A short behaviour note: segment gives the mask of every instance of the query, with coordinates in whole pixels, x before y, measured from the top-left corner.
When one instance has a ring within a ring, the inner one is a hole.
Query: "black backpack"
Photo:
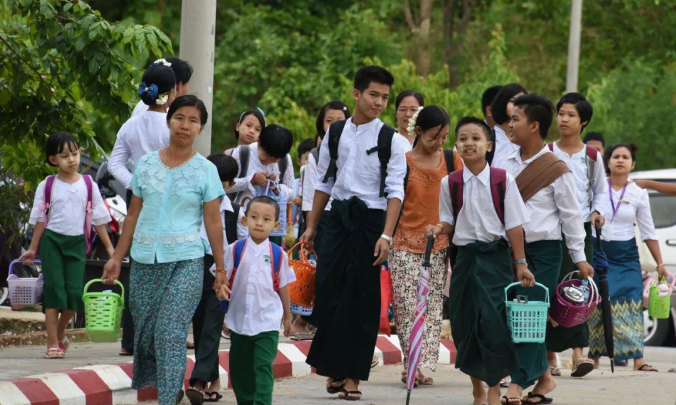
[[[238,240],[237,226],[240,208],[240,205],[232,204],[233,212],[225,211],[225,231],[227,240],[229,244],[233,243]]]
[[[387,168],[391,155],[391,144],[396,131],[395,129],[385,124],[384,123],[378,135],[377,145],[367,151],[367,155],[378,151],[378,156],[380,163],[380,197],[387,197],[387,193],[385,193],[385,182],[387,175]],[[329,128],[329,138],[328,143],[330,158],[330,162],[325,176],[321,182],[327,183],[330,178],[336,179],[338,170],[337,165],[339,143],[346,121],[339,121],[331,124]],[[316,159],[318,159],[318,150]]]
[[[249,145],[238,147],[239,151],[239,155],[240,171],[237,178],[243,178],[247,176],[248,168],[250,157],[251,149]],[[278,181],[281,183],[284,177],[285,173],[288,168],[288,162],[286,156],[277,163],[280,173]],[[234,201],[240,196],[241,192],[230,196],[231,200]],[[230,154],[231,156],[234,152],[233,148]]]

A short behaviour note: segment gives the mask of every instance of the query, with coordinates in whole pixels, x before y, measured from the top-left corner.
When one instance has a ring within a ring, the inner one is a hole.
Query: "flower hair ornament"
[[[409,121],[407,128],[408,135],[415,134],[415,130],[419,113],[425,108],[422,106],[418,108],[418,109]]]
[[[153,62],[152,66],[163,66],[170,67],[173,65],[167,61],[165,60],[167,59],[161,58],[163,59],[159,59],[154,62]]]

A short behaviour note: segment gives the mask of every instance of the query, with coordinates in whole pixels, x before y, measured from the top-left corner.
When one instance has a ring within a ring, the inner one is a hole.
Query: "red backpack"
[[[495,210],[502,224],[505,225],[504,214],[504,204],[507,182],[506,171],[503,169],[490,167],[490,182],[492,199]],[[464,184],[463,177],[463,169],[452,172],[449,174],[448,178],[453,214],[457,225],[459,213],[463,206],[463,188]]]
[[[84,232],[86,244],[86,256],[89,257],[93,250],[93,242],[95,233],[92,224],[92,210],[93,191],[92,178],[88,175],[83,174],[82,176],[85,182],[87,190],[87,202],[85,208],[86,212],[84,226]],[[46,180],[44,192],[44,205],[40,205],[45,214],[45,228],[46,230],[49,219],[49,214],[54,182],[57,175],[49,175]]]

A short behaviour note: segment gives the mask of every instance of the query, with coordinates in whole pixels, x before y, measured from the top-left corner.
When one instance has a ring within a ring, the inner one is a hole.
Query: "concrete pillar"
[[[566,87],[566,92],[576,92],[578,87],[579,65],[580,51],[581,29],[582,7],[582,0],[572,0],[571,16],[569,38],[567,72]]]

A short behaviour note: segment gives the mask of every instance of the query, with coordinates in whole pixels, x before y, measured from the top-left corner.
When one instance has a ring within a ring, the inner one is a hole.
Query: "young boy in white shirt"
[[[229,358],[231,382],[238,404],[272,404],[272,394],[274,386],[273,363],[277,353],[280,322],[283,323],[285,337],[292,335],[292,327],[288,284],[296,280],[294,273],[289,267],[287,254],[278,246],[269,241],[269,235],[278,224],[280,207],[271,197],[262,196],[252,199],[247,208],[246,215],[243,220],[250,231],[247,240],[240,240],[228,246],[225,256],[225,270],[231,286],[231,291],[226,325],[230,329],[231,345]]]
[[[567,164],[574,176],[578,203],[582,213],[586,233],[584,251],[587,262],[591,262],[593,253],[592,238],[593,224],[598,221],[602,227],[605,221],[603,209],[605,202],[608,198],[608,189],[602,156],[596,149],[583,143],[581,135],[593,116],[593,108],[581,93],[568,93],[561,98],[557,105],[557,123],[561,138],[548,146],[553,153]],[[582,377],[591,372],[594,366],[593,361],[583,357],[583,348],[589,346],[589,330],[586,322],[570,328],[555,327],[551,322],[547,324],[546,340],[549,364],[553,376],[560,376],[562,372],[558,371],[556,354],[573,348],[571,377]],[[564,254],[559,279],[559,283],[570,273],[576,270],[575,264],[570,260],[570,256]],[[563,249],[566,242],[564,237],[562,244]]]
[[[526,244],[526,252],[530,268],[538,282],[544,285],[553,294],[558,282],[562,258],[561,239],[564,234],[569,254],[584,278],[593,277],[593,269],[584,258],[584,240],[585,236],[581,212],[578,204],[574,176],[566,164],[552,153],[544,142],[553,119],[553,104],[535,92],[515,99],[509,126],[512,141],[519,148],[496,163],[516,178],[517,185],[528,210],[530,221],[524,225]],[[551,403],[551,399],[544,396],[556,389],[556,383],[548,368],[545,343],[524,343],[515,345],[519,362],[519,370],[511,376],[511,384],[504,398],[506,404],[521,404],[522,389],[537,383],[528,396],[523,398],[523,403]],[[532,301],[544,301],[545,292],[541,289],[523,289],[517,286],[517,294],[526,296]]]
[[[458,351],[456,367],[470,376],[473,386],[474,403],[500,404],[500,381],[503,377],[516,371],[518,367],[516,354],[507,325],[504,294],[504,289],[512,282],[515,268],[517,278],[524,287],[533,287],[535,280],[526,263],[524,248],[524,235],[522,226],[529,218],[513,177],[502,169],[492,168],[486,163],[486,153],[492,149],[491,130],[482,119],[465,116],[456,126],[456,145],[466,167],[450,174],[442,180],[440,198],[440,224],[428,226],[427,232],[434,232],[435,237],[442,234],[453,234],[453,242],[458,248],[457,259],[452,273],[449,302],[453,339]],[[490,388],[487,396],[484,386],[484,381]]]

